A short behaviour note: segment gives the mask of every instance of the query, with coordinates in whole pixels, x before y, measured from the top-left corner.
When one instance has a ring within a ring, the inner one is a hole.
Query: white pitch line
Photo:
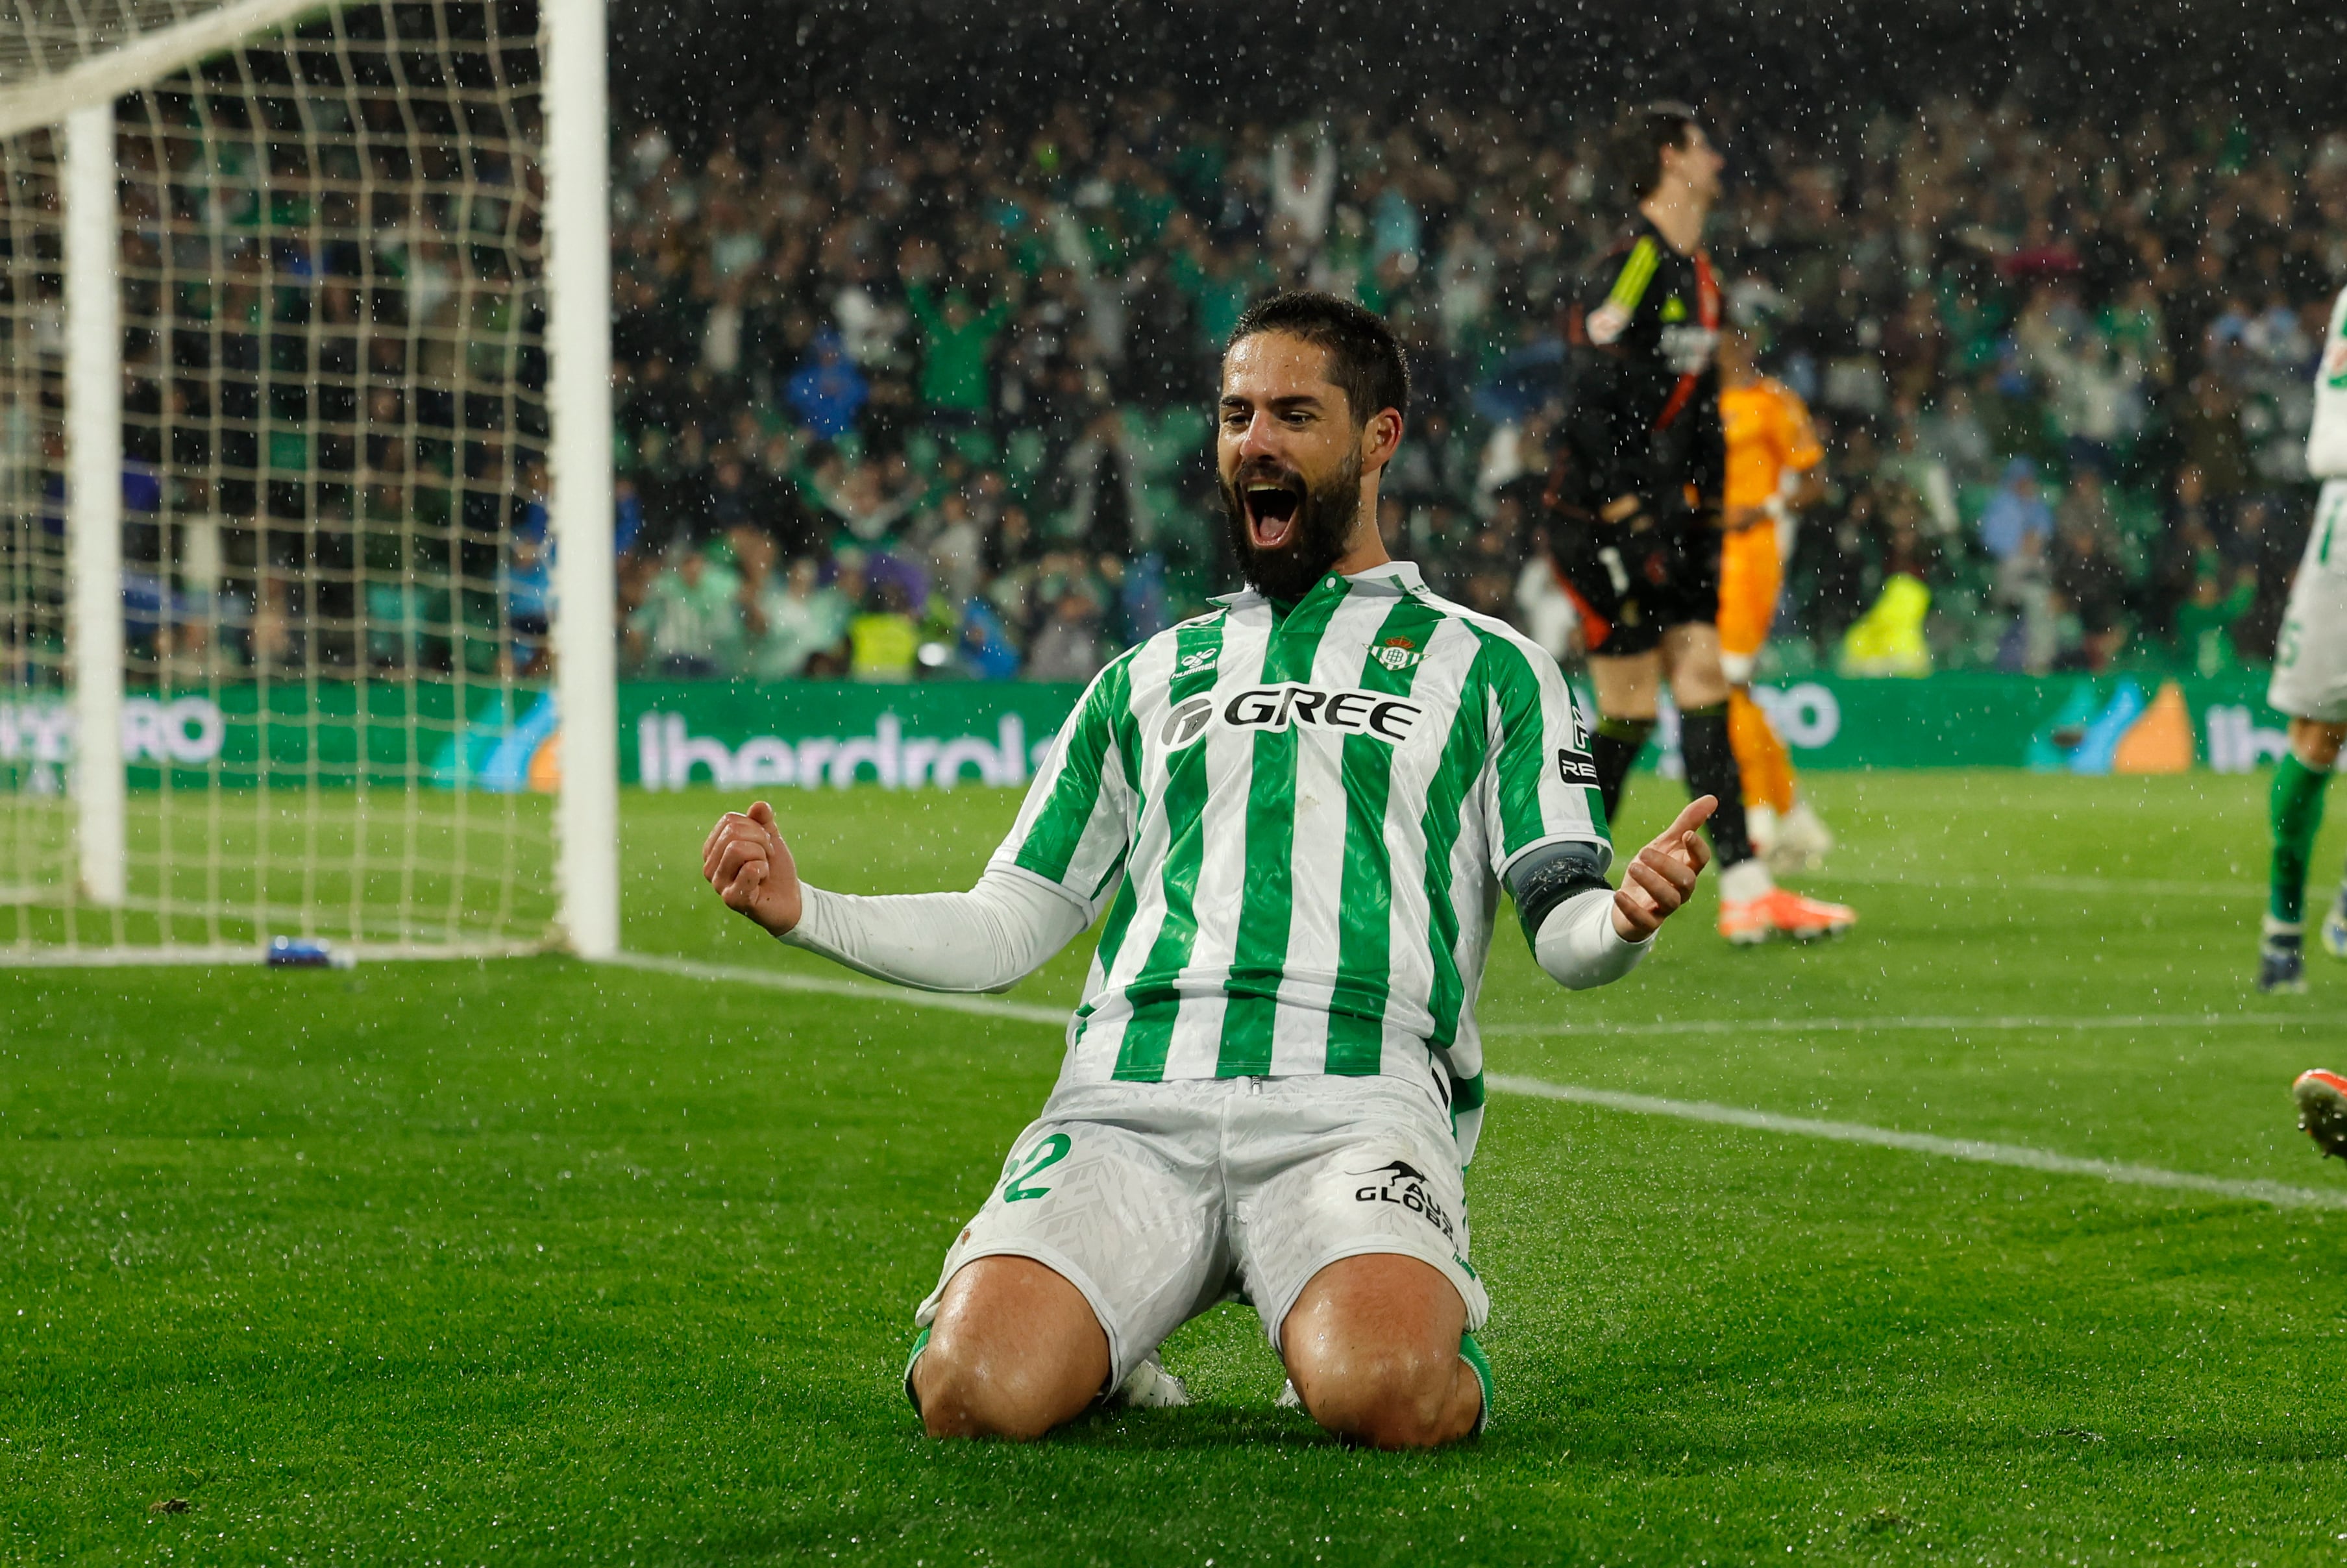
[[[2286,1013],[1970,1017],[1958,1015],[1889,1015],[1874,1017],[1802,1019],[1707,1019],[1624,1022],[1498,1022],[1483,1024],[1481,1033],[1490,1037],[1626,1037],[1789,1032],[1852,1033],[1877,1030],[1945,1031],[2008,1031],[2205,1028],[2315,1023],[2311,1016]],[[683,977],[855,999],[876,1004],[922,1007],[1058,1026],[1066,1024],[1071,1009],[1003,1000],[988,996],[930,992],[849,979],[741,966],[726,966],[665,955],[623,952],[606,961],[622,967]]]
[[[260,967],[266,961],[266,948],[259,941],[249,943],[169,947],[0,947],[0,971],[14,969],[47,970],[162,967]],[[333,951],[366,964],[538,957],[548,951],[543,942],[486,942],[477,946],[449,944],[354,944],[331,940]]]
[[[2262,1181],[2239,1181],[2115,1162],[2081,1159],[2017,1145],[1944,1138],[1860,1124],[1794,1117],[1700,1102],[1687,1102],[1572,1085],[1492,1072],[1484,1081],[1491,1090],[1638,1114],[1655,1115],[2100,1180],[2108,1183],[2178,1190],[2286,1207],[2347,1208],[2347,1190],[2325,1191]],[[1040,1024],[1064,1026],[1069,1009],[1006,1001],[989,997],[928,992],[768,969],[713,964],[660,955],[623,953],[605,961],[622,967],[683,978],[857,999],[876,1004],[928,1008]],[[2062,1027],[2060,1020],[2001,1020],[2011,1027]],[[1977,1025],[1983,1020],[1940,1020],[1934,1026]],[[1880,1020],[1839,1020],[1850,1027],[1880,1027]],[[2190,1022],[2242,1021],[2209,1014]],[[1790,1028],[1803,1026],[1792,1020],[1774,1020]]]
[[[2264,896],[2264,885],[2248,880],[2211,881],[2028,874],[2007,876],[1942,874],[1919,866],[1909,871],[1841,872],[1825,871],[1805,874],[1806,879],[1865,886],[1896,886],[1922,890],[1936,888],[1972,890],[2241,898]]]
[[[2296,1024],[2311,1025],[2321,1020],[2310,1015],[2280,1013],[2041,1016],[1889,1015],[1872,1017],[1659,1020],[1649,1022],[1492,1022],[1481,1026],[1486,1037],[1624,1037],[1791,1032],[1847,1033],[1875,1031],[2034,1031],[2183,1029]]]
[[[626,968],[717,982],[748,984],[776,989],[839,996],[881,1004],[926,1008],[1064,1027],[1072,1009],[1008,1001],[980,995],[932,992],[770,969],[713,964],[661,955],[623,952],[603,961]]]
[[[2108,1183],[2188,1191],[2285,1207],[2347,1208],[2347,1190],[2307,1189],[2268,1181],[2239,1181],[2122,1163],[2076,1158],[2027,1147],[1902,1132],[1862,1124],[1794,1117],[1700,1102],[1687,1102],[1571,1085],[1512,1075],[1489,1074],[1485,1083],[1492,1090],[1638,1114],[1663,1116],[1787,1135],[1895,1149],[1929,1155],[2096,1179]]]

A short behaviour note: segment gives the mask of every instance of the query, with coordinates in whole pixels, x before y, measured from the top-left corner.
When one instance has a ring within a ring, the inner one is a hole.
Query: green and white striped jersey
[[[1349,579],[1329,575],[1285,614],[1250,590],[1123,653],[1096,678],[1055,741],[992,867],[1039,877],[1106,919],[1081,1002],[1071,1020],[1061,1082],[1326,1074],[1435,1077],[1470,1153],[1483,1095],[1474,1007],[1505,868],[1532,847],[1573,839],[1611,850],[1583,722],[1553,660],[1511,628],[1432,595],[1413,566],[1394,562]]]

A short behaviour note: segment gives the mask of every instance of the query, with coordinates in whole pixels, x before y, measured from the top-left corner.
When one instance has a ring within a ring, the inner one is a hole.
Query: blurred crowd
[[[1076,679],[1231,585],[1213,477],[1210,409],[1219,345],[1245,302],[1276,286],[1307,284],[1349,294],[1389,317],[1407,346],[1417,406],[1383,497],[1389,544],[1454,599],[1530,624],[1543,593],[1540,498],[1550,430],[1571,372],[1563,331],[1574,279],[1622,220],[1596,153],[1604,127],[1465,101],[1288,126],[1223,119],[1146,90],[1017,130],[994,120],[951,134],[908,131],[854,102],[757,112],[692,145],[660,121],[616,132],[613,216],[623,668],[642,677]],[[1729,190],[1707,239],[1735,315],[1758,337],[1763,366],[1807,399],[1826,437],[1828,488],[1799,530],[1776,646],[1786,669],[1837,661],[1852,630],[1904,579],[1930,663],[2038,671],[2146,662],[2211,672],[2268,657],[2311,498],[2301,454],[2330,297],[2347,279],[2347,138],[2254,137],[2219,103],[2096,129],[1952,100],[1870,123],[1824,149],[1713,104],[1705,112],[1729,159]]]

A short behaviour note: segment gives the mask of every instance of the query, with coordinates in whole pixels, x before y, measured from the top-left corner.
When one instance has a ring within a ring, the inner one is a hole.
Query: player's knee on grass
[[[1388,1347],[1370,1357],[1356,1357],[1338,1368],[1324,1368],[1303,1398],[1307,1409],[1320,1425],[1336,1435],[1373,1448],[1398,1449],[1433,1447],[1466,1436],[1471,1428],[1480,1389],[1454,1345],[1447,1354],[1429,1354],[1420,1347]]]
[[[998,1437],[1030,1440],[1080,1414],[1102,1393],[1110,1370],[1109,1342],[1085,1297],[1068,1280],[1040,1263],[1022,1257],[997,1256],[971,1261],[949,1283],[912,1377],[925,1428],[932,1437]]]
[[[1317,1275],[1286,1317],[1281,1337],[1283,1354],[1306,1409],[1322,1427],[1339,1436],[1378,1449],[1430,1447],[1469,1435],[1481,1402],[1480,1384],[1459,1353],[1467,1312],[1457,1290],[1437,1269],[1413,1257],[1380,1254],[1339,1260]]]

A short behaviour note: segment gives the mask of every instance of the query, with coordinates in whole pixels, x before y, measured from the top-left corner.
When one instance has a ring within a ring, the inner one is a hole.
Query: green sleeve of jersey
[[[1534,845],[1565,839],[1585,840],[1606,847],[1599,866],[1610,860],[1611,844],[1589,743],[1589,728],[1554,661],[1539,650],[1487,632],[1483,656],[1495,716],[1489,833],[1493,873],[1503,877],[1510,862]]]
[[[1636,313],[1658,268],[1661,251],[1650,237],[1640,237],[1625,254],[1621,265],[1605,283],[1602,302],[1616,308],[1625,318]]]
[[[1130,707],[1130,654],[1115,661],[1093,681],[1061,730],[1030,788],[1015,825],[993,856],[992,865],[1010,865],[1052,883],[1093,911],[1123,865],[1135,814],[1132,774],[1139,754]]]

